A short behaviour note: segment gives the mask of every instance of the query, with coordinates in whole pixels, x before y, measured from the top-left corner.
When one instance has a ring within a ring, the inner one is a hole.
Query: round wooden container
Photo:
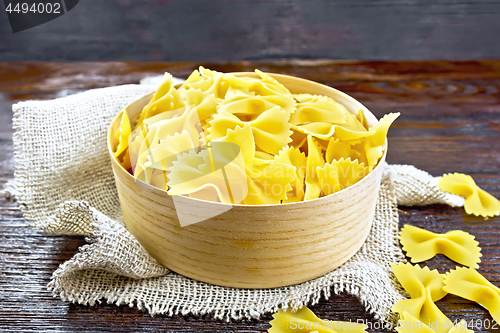
[[[112,122],[108,135],[108,146],[124,219],[128,229],[154,258],[171,270],[193,279],[217,285],[242,288],[270,288],[297,284],[323,275],[342,265],[358,251],[368,236],[374,215],[385,155],[373,171],[356,184],[331,195],[308,201],[275,205],[232,205],[204,201],[186,197],[176,197],[176,206],[185,214],[195,216],[214,212],[214,217],[199,223],[181,227],[178,220],[173,198],[164,191],[136,179],[122,167],[113,156],[112,152],[116,147],[115,135],[120,123],[121,112]],[[293,93],[309,93],[329,96],[341,103],[351,112],[363,111],[370,127],[377,123],[376,117],[355,99],[333,88],[307,80],[289,76],[273,74],[272,76],[287,87]],[[131,120],[151,98],[151,94],[136,101],[126,108]],[[255,73],[232,73],[237,76],[257,77]]]

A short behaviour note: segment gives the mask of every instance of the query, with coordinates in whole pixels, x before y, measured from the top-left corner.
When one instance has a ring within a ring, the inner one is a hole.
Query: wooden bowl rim
[[[294,206],[302,205],[306,203],[315,203],[322,204],[319,202],[341,196],[347,189],[352,190],[364,183],[368,181],[368,178],[375,177],[384,163],[388,148],[388,141],[386,137],[384,152],[377,165],[369,174],[353,185],[339,191],[326,196],[305,201],[287,203],[254,205],[248,204],[233,204],[218,202],[213,202],[185,196],[184,199],[219,205],[237,207],[242,207],[250,209],[255,209],[259,207]],[[169,195],[167,191],[158,188],[142,181],[130,174],[117,160],[114,156],[111,146],[111,142],[113,126],[122,112],[133,104],[149,96],[154,95],[154,91],[135,100],[122,109],[113,119],[109,127],[107,139],[108,151],[113,163],[118,166],[121,171],[131,180],[141,183],[141,187],[145,187],[162,195],[166,194]],[[372,116],[379,121],[364,105],[352,97],[345,93],[329,86],[313,81],[289,75],[271,73],[265,72],[274,78],[283,78],[297,80],[305,84],[313,85],[317,85],[331,90],[354,103],[358,105],[363,112],[367,112]],[[231,72],[229,73],[223,73],[238,76],[259,76],[254,72]],[[181,84],[176,85],[180,86]]]

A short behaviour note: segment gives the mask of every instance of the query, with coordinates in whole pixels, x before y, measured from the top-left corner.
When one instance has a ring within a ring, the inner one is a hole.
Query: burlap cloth
[[[104,300],[109,303],[135,305],[140,309],[146,309],[151,315],[160,314],[210,314],[216,318],[227,320],[258,317],[265,313],[288,307],[296,308],[317,303],[322,295],[327,298],[333,293],[346,292],[357,297],[367,310],[380,320],[389,323],[396,319],[389,309],[405,295],[392,274],[390,263],[405,260],[398,241],[398,204],[407,206],[441,203],[457,206],[463,206],[463,198],[442,192],[436,187],[437,180],[428,174],[411,166],[395,165],[385,167],[372,230],[366,242],[356,255],[339,268],[319,278],[297,285],[281,288],[258,290],[228,288],[202,283],[171,272],[153,259],[127,230],[124,224],[107,149],[106,133],[112,119],[122,107],[155,89],[156,85],[142,84],[97,89],[49,101],[28,101],[14,104],[14,125],[15,179],[6,187],[6,192],[16,197],[27,220],[36,228],[51,234],[86,235],[88,244],[83,246],[73,258],[64,263],[54,272],[48,288],[64,300],[85,305],[93,305]]]

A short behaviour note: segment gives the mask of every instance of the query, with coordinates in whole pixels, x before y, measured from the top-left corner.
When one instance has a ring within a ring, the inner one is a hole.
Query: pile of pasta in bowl
[[[136,117],[129,117],[127,110],[123,110],[120,126],[116,134],[118,145],[113,153],[122,166],[138,179],[173,195],[183,195],[198,199],[224,203],[253,205],[291,203],[315,199],[338,192],[360,181],[376,167],[384,153],[388,129],[399,113],[386,114],[375,126],[369,126],[361,109],[356,115],[331,97],[301,93],[292,93],[269,74],[256,70],[257,75],[245,76],[221,73],[201,67],[192,73],[184,83],[176,87],[170,74],[166,73],[164,81],[156,91],[149,102]]]

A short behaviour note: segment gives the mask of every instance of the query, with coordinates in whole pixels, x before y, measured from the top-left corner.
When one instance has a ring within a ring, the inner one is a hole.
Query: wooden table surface
[[[236,62],[232,63],[132,63],[128,62],[106,63],[0,63],[0,185],[12,178],[14,170],[12,138],[12,102],[29,99],[49,99],[68,95],[87,89],[129,83],[136,83],[143,77],[168,71],[177,76],[184,78],[199,65],[221,71],[261,70],[294,75],[327,84],[351,95],[363,103],[378,117],[386,113],[399,111],[402,115],[390,129],[388,163],[412,164],[436,176],[449,172],[462,172],[472,175],[480,187],[500,198],[500,61],[479,61],[457,62],[435,61],[413,62],[368,62],[316,60],[309,61]],[[159,316],[152,318],[146,313],[130,307],[102,304],[90,307],[71,304],[52,297],[46,288],[52,273],[60,264],[72,257],[85,242],[83,237],[48,235],[30,228],[22,216],[17,204],[0,196],[0,331],[52,331],[56,332],[91,331],[142,332],[170,331],[191,332],[197,331],[216,332],[265,332],[269,327],[270,314],[258,320],[226,323],[208,317]],[[400,225],[407,223],[438,232],[459,229],[472,233],[480,243],[483,256],[479,271],[496,285],[500,287],[500,218],[483,219],[464,215],[463,210],[442,205],[423,207],[401,207]],[[368,320],[374,327],[370,332],[383,332],[355,298],[344,294],[320,302],[311,308],[322,318],[336,320]],[[481,306],[455,296],[448,295],[437,304],[451,320],[461,319],[474,320],[475,332],[494,332],[485,328],[492,318]],[[443,273],[456,266],[443,256],[438,256],[426,263]]]

